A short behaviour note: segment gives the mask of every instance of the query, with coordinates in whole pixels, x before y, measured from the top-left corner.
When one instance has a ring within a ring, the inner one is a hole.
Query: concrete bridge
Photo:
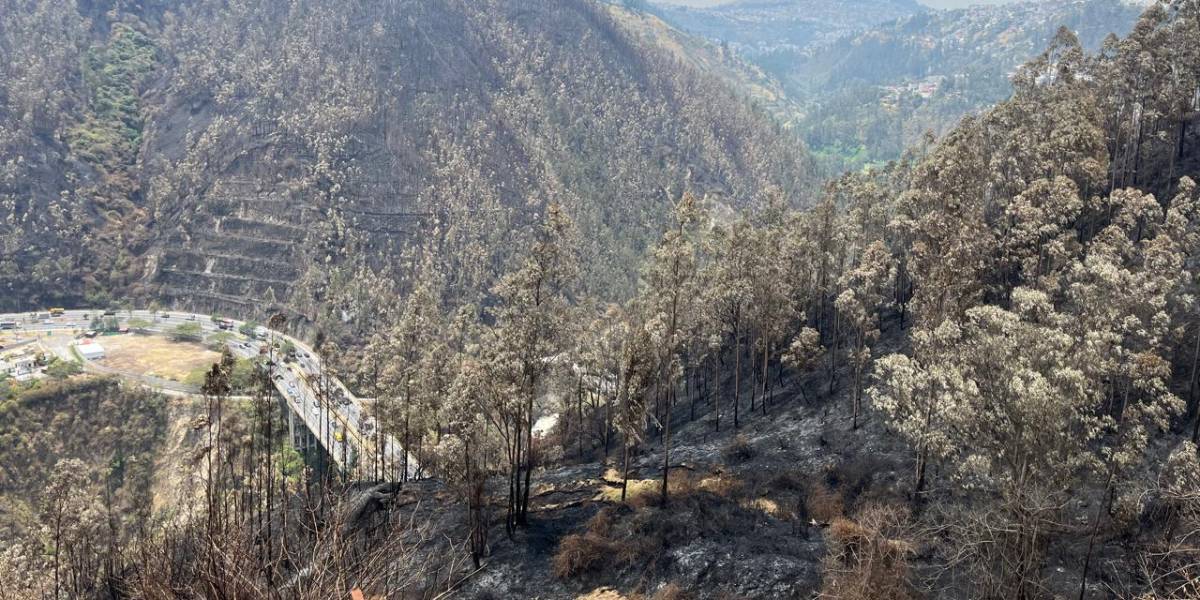
[[[194,323],[200,327],[201,335],[207,338],[223,331],[231,333],[226,344],[234,355],[243,358],[258,357],[263,344],[267,344],[272,359],[269,373],[278,401],[287,408],[288,426],[293,444],[300,449],[321,448],[343,473],[356,479],[401,479],[406,463],[410,479],[416,475],[418,467],[412,455],[405,461],[405,451],[393,436],[382,434],[375,419],[368,416],[376,400],[356,396],[328,370],[318,354],[304,342],[274,330],[267,330],[264,340],[246,336],[237,331],[244,322],[227,319],[225,330],[211,316],[170,310],[154,311],[133,309],[110,311],[106,318],[116,318],[122,327],[135,320],[151,324],[138,330],[153,335],[165,335],[180,325]],[[46,312],[0,314],[0,323],[13,323],[17,331],[30,333],[65,332],[80,335],[89,328],[93,319],[106,317],[104,309],[70,309],[55,317]],[[185,385],[148,376],[119,373],[108,367],[83,359],[85,369],[97,373],[123,376],[165,393],[199,393]],[[78,360],[67,342],[44,345],[62,360]],[[275,353],[274,346],[281,346],[288,341],[296,348],[296,360],[286,361]]]

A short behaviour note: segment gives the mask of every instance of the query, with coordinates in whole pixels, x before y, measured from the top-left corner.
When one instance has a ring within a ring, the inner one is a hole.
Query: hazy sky
[[[919,3],[936,8],[958,8],[980,4],[1000,4],[1015,1],[1017,0],[917,0]],[[687,6],[695,8],[704,8],[735,3],[739,0],[654,0],[658,4],[663,4],[683,6]]]
[[[918,2],[924,5],[937,8],[960,8],[973,5],[984,4],[1001,4],[1010,2],[1015,0],[918,0]]]

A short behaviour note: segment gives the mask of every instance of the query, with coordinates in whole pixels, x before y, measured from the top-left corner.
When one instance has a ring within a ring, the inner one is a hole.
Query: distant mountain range
[[[1128,34],[1146,3],[1117,0],[1053,0],[982,6],[956,10],[931,10],[910,0],[753,0],[725,2],[696,2],[689,0],[655,0],[644,6],[681,30],[709,38],[777,80],[787,98],[775,104],[789,108],[776,114],[800,132],[830,173],[895,158],[927,131],[944,132],[964,115],[1001,101],[1011,93],[1008,76],[1016,67],[1040,53],[1061,25],[1073,29],[1087,48],[1095,50],[1109,33]]]
[[[922,12],[924,8],[914,0],[751,0],[727,2],[684,0],[650,0],[649,7],[664,19],[683,30],[725,43],[735,50],[749,57],[767,56],[779,52],[795,52],[823,42],[828,43],[871,26]]]

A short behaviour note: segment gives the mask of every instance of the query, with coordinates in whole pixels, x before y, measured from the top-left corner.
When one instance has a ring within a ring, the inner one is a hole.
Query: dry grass
[[[681,471],[670,474],[668,506],[661,505],[661,479],[631,480],[626,502],[619,503],[620,488],[613,484],[620,479],[606,477],[611,487],[598,496],[596,500],[613,502],[595,515],[580,532],[563,537],[552,561],[553,572],[561,579],[584,578],[597,573],[609,574],[632,568],[638,570],[642,577],[654,577],[664,565],[665,550],[698,539],[728,540],[748,534],[763,517],[763,513],[776,514],[782,512],[767,499],[757,504],[746,497],[744,483],[722,472],[703,476]],[[669,600],[686,597],[682,590],[668,586],[648,595]]]
[[[634,595],[631,600],[688,600],[691,596],[681,586],[674,582],[670,582],[659,588],[650,596]]]
[[[778,502],[772,499],[764,497],[760,497],[746,503],[745,506],[751,509],[758,510],[773,517],[780,519],[790,519],[794,517],[791,512],[783,509]]]
[[[590,519],[585,533],[569,535],[563,538],[556,553],[552,559],[552,568],[556,576],[562,579],[568,579],[592,572],[604,565],[612,554],[618,550],[616,543],[609,539],[612,526],[612,510],[606,507]]]
[[[697,476],[687,472],[673,470],[668,481],[668,493],[672,498],[691,495],[701,491],[706,492],[728,499],[743,494],[743,484],[735,478],[720,473],[707,476]],[[660,501],[662,480],[656,479],[631,479],[627,482],[626,503],[636,508],[655,506]],[[593,500],[618,504],[621,500],[620,473],[611,469],[603,478],[611,484],[604,487]]]
[[[98,338],[98,342],[105,348],[105,357],[97,362],[101,365],[129,374],[151,376],[183,382],[190,373],[209,366],[220,359],[220,355],[197,343],[177,342],[161,336],[119,335]]]
[[[845,503],[844,496],[840,490],[835,490],[822,483],[814,486],[805,501],[808,515],[819,523],[830,523],[843,516],[845,512]]]
[[[576,600],[626,600],[626,596],[609,587],[601,587],[595,589],[588,593],[583,595],[577,596]]]
[[[821,597],[845,600],[902,600],[914,597],[909,580],[909,559],[914,553],[916,535],[911,525],[909,512],[904,507],[871,503],[864,506],[855,516],[854,520],[842,517],[836,518],[829,527],[826,538],[829,553],[823,562],[823,571]]]
[[[659,493],[661,485],[661,480],[655,479],[630,479],[626,485],[626,501],[631,502],[636,498],[640,498]],[[605,486],[594,499],[598,501],[616,503],[621,501],[620,474],[615,479],[616,485]]]

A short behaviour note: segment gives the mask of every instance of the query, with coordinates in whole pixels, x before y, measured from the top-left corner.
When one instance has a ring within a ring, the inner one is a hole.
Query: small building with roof
[[[98,343],[93,342],[89,343],[78,343],[75,347],[80,356],[88,360],[96,360],[104,358],[105,354],[105,349]]]

